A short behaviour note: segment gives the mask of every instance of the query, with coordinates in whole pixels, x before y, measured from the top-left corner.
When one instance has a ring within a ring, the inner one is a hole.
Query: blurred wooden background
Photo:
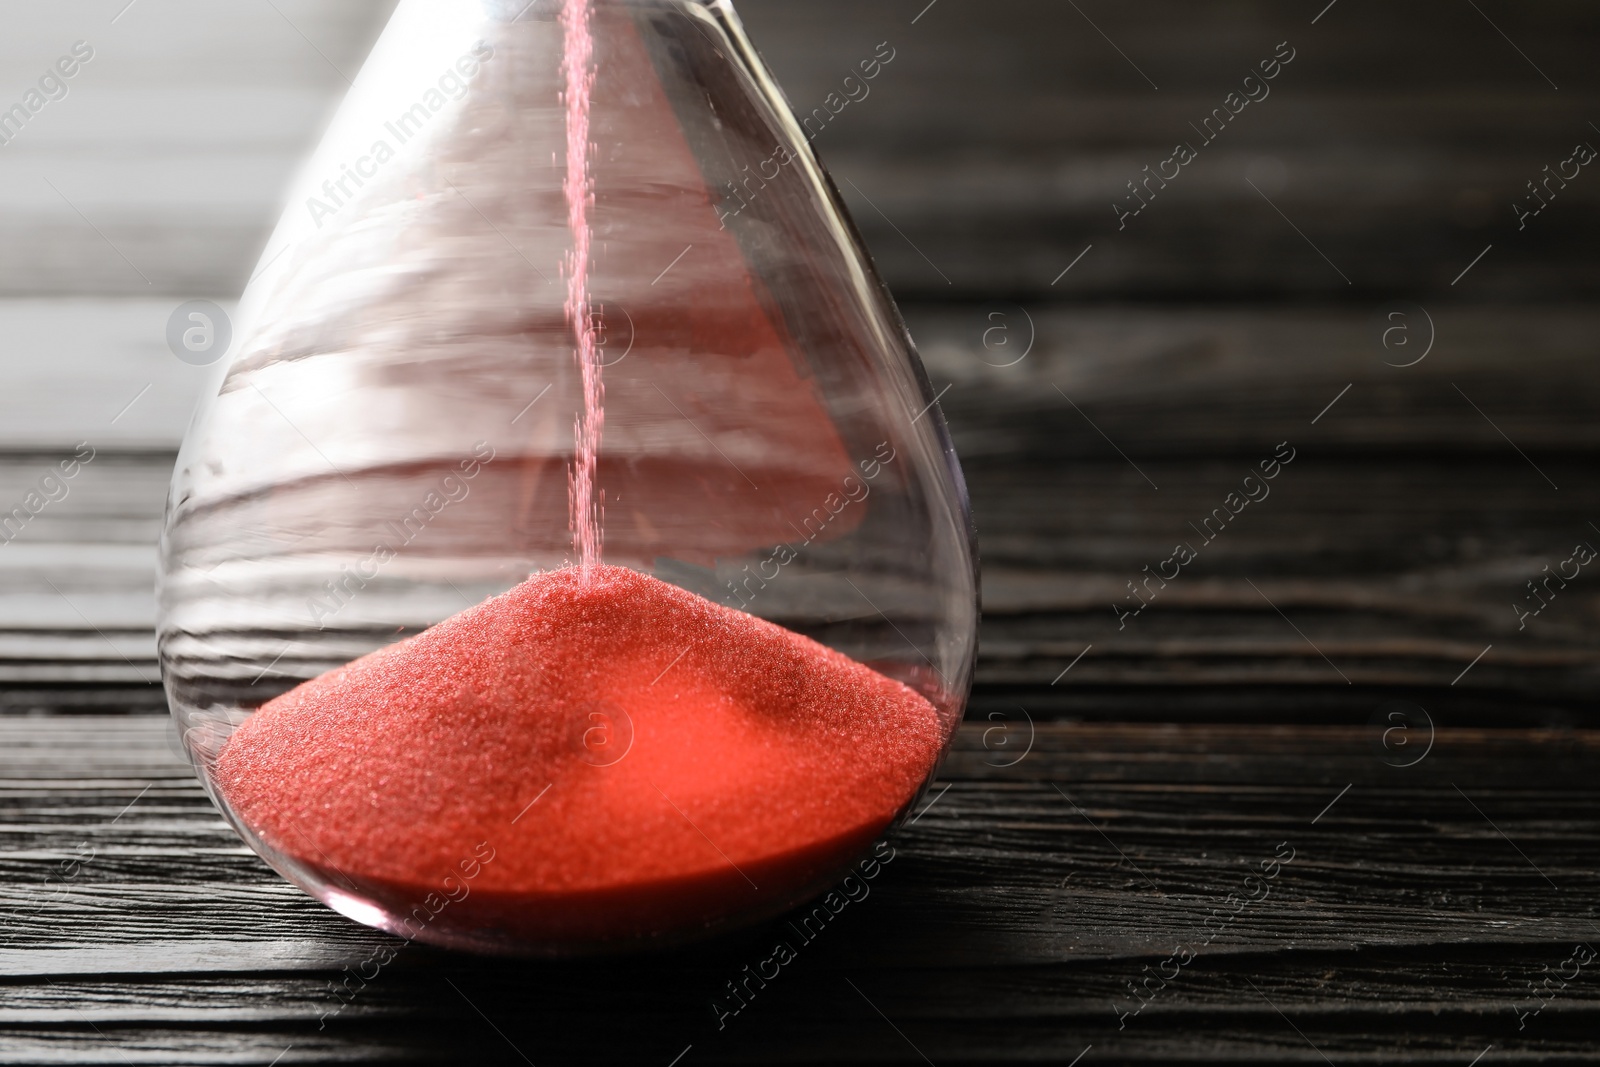
[[[797,110],[808,114],[885,40],[896,58],[815,140],[920,345],[967,472],[985,565],[982,649],[969,726],[929,809],[895,839],[904,857],[874,905],[724,1034],[705,1007],[762,943],[761,932],[674,956],[567,968],[479,963],[412,948],[325,1031],[330,982],[382,940],[300,896],[239,845],[170,748],[151,639],[154,547],[172,455],[205,372],[172,358],[163,335],[172,308],[200,296],[230,307],[255,265],[286,184],[375,37],[392,0],[0,1],[0,106],[8,106],[78,39],[96,55],[0,154],[0,503],[9,508],[76,441],[99,451],[70,492],[0,550],[0,895],[0,1057],[9,1062],[287,1062],[379,1058],[641,1061],[867,1060],[1219,1061],[1555,1060],[1593,1055],[1600,990],[1577,979],[1521,1030],[1538,984],[1596,930],[1596,709],[1600,584],[1586,569],[1519,630],[1527,585],[1600,533],[1595,497],[1598,178],[1587,166],[1520,230],[1511,206],[1581,141],[1599,146],[1600,9],[1566,0],[1519,6],[1490,0],[1183,3],[747,0],[738,9]],[[1111,1004],[1134,1005],[1128,984],[1162,962],[1281,840],[1300,850],[1283,883],[1124,1030]],[[1117,626],[1127,589],[1285,440],[1297,458],[1139,617]],[[1210,145],[1192,130],[1283,41],[1295,57]],[[1182,140],[1199,155],[1120,230],[1114,205]],[[49,873],[83,841],[97,856],[66,884]]]

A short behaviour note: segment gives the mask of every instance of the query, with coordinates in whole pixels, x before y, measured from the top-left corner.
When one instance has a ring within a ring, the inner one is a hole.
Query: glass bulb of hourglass
[[[412,938],[489,951],[552,954],[675,941],[780,912],[827,888],[903,814],[931,778],[965,707],[975,649],[976,569],[961,473],[914,351],[822,168],[726,3],[664,0],[403,0],[296,188],[242,303],[236,350],[189,430],[174,477],[163,538],[159,643],[169,698],[207,789],[249,844],[288,878],[349,916]]]

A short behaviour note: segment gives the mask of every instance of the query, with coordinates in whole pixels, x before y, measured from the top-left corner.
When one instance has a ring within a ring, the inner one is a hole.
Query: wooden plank
[[[1528,182],[1594,134],[1540,71],[1564,88],[1594,87],[1595,69],[1583,54],[1595,13],[1570,3],[1486,14],[1444,2],[1382,5],[1345,1],[1319,19],[1324,3],[1290,9],[1258,2],[1231,6],[1225,19],[1203,5],[1043,5],[1017,0],[975,7],[925,5],[792,5],[772,0],[739,7],[798,113],[824,105],[838,111],[816,139],[885,275],[902,298],[996,297],[1101,300],[1128,296],[1203,299],[1280,296],[1382,299],[1390,295],[1535,300],[1592,292],[1596,281],[1586,243],[1596,224],[1598,185],[1572,183],[1543,216],[1520,231],[1510,206]],[[1193,128],[1286,39],[1297,55],[1269,85],[1270,96],[1245,108],[1210,145]],[[1180,142],[1196,145],[1199,155],[1166,190],[1154,182],[1149,208],[1121,227],[1112,207]],[[864,99],[846,103],[843,81],[881,40],[897,50]],[[1497,246],[1462,290],[1449,283],[1490,242]],[[1091,242],[1096,247],[1058,286],[1050,282]],[[1337,266],[1330,266],[1277,211],[1281,209]]]
[[[1384,348],[1385,312],[1403,305],[1282,307],[1115,306],[1086,309],[996,299],[953,305],[907,303],[904,312],[936,389],[954,386],[940,405],[952,419],[963,459],[1103,457],[1112,453],[1092,434],[1063,434],[1053,420],[1069,408],[1052,384],[1080,403],[1092,402],[1095,420],[1113,440],[1130,439],[1132,456],[1192,455],[1197,447],[1227,455],[1293,434],[1378,458],[1403,448],[1426,454],[1514,454],[1461,394],[1471,397],[1528,452],[1596,448],[1600,433],[1586,416],[1600,398],[1600,382],[1587,358],[1597,316],[1586,304],[1547,303],[1522,309],[1433,305],[1425,319],[1412,307]],[[0,330],[29,352],[50,346],[55,358],[0,361],[0,387],[27,400],[0,429],[0,449],[15,453],[68,449],[81,440],[112,451],[175,450],[209,372],[180,363],[165,347],[164,326],[177,301],[87,299],[72,301],[0,301]],[[31,479],[28,471],[0,472],[8,498]],[[1345,385],[1354,385],[1332,414],[1308,427]],[[1385,366],[1415,359],[1428,349],[1431,355],[1412,367]]]
[[[10,294],[237,295],[275,220],[286,184],[356,72],[393,5],[393,0],[357,0],[333,5],[291,0],[236,6],[187,1],[131,6],[124,12],[81,1],[37,8],[14,21],[0,52],[0,68],[10,73],[7,92],[18,95],[76,41],[85,41],[94,55],[70,81],[66,97],[49,103],[2,149],[8,164],[0,174],[0,238],[11,253],[0,264],[0,292]]]
[[[1600,801],[1587,784],[1600,733],[1438,729],[1427,759],[1400,776],[1371,745],[1379,727],[1170,726],[1159,728],[1036,722],[1026,750],[1020,717],[1006,724],[969,724],[944,775],[950,785],[905,834],[909,863],[934,892],[904,914],[954,921],[974,892],[996,892],[1008,901],[985,934],[1015,938],[982,950],[991,962],[1134,955],[1200,924],[1223,884],[1249,873],[1256,852],[1286,838],[1301,855],[1284,885],[1295,907],[1220,938],[1211,951],[1257,951],[1288,944],[1325,950],[1379,944],[1491,943],[1585,935],[1597,912],[1585,887],[1600,879],[1588,827],[1600,814]],[[257,937],[298,927],[309,916],[320,930],[356,930],[283,885],[239,843],[171,752],[162,718],[87,719],[2,720],[7,896],[15,923],[9,948],[57,946],[61,928],[92,912],[119,916],[96,931],[103,949],[171,941],[170,919],[183,914],[188,936],[203,941]],[[1069,879],[1074,908],[1101,918],[1065,931],[1050,914]],[[893,956],[903,962],[968,950],[941,946],[898,945]],[[56,868],[75,851],[95,856],[66,878]],[[1496,769],[1540,765],[1537,785]],[[187,864],[184,885],[170,883],[178,860]],[[1362,895],[1341,892],[1346,877],[1361,881]],[[1524,855],[1497,835],[1496,824],[1521,843]],[[1327,920],[1306,928],[1304,908]],[[1473,803],[1502,816],[1494,825]]]
[[[1224,20],[1197,6],[1166,2],[1137,17],[1104,5],[1093,11],[1015,1],[968,10],[948,3],[911,22],[923,5],[798,4],[753,0],[740,9],[798,112],[839,105],[844,80],[885,41],[896,51],[862,100],[845,106],[816,138],[886,275],[902,296],[982,295],[1104,299],[1133,292],[1170,298],[1419,294],[1522,300],[1586,296],[1597,282],[1585,239],[1600,218],[1600,186],[1575,181],[1534,225],[1518,230],[1510,205],[1545,165],[1557,163],[1591,132],[1539,71],[1574,95],[1597,87],[1584,45],[1594,12],[1570,1],[1488,18],[1445,2],[1385,6],[1349,0],[1320,20],[1258,2],[1236,6]],[[276,217],[287,182],[366,53],[393,2],[224,6],[186,2],[136,7],[115,23],[80,2],[29,15],[0,59],[23,85],[75,39],[91,39],[99,51],[65,98],[41,112],[5,151],[14,164],[0,173],[0,238],[15,253],[0,264],[0,294],[238,295]],[[1110,205],[1180,140],[1286,38],[1297,51],[1265,99],[1248,107],[1144,213],[1121,228]],[[1249,177],[1340,266],[1332,269],[1245,180]],[[1449,282],[1489,242],[1498,246],[1463,292]],[[1058,288],[1049,283],[1090,242],[1098,247]]]
[[[176,358],[166,344],[167,319],[187,297],[147,297],[139,298],[0,299],[0,391],[14,400],[0,424],[0,449],[15,453],[71,452],[82,442],[99,451],[175,450],[203,388],[215,389],[212,368],[195,367]],[[4,488],[8,508],[19,485],[9,481]],[[234,312],[233,300],[220,300],[225,315]],[[31,481],[36,475],[15,471]]]
[[[674,1056],[691,1044],[697,1057],[721,1062],[822,1061],[846,1047],[869,1062],[915,1058],[904,1037],[935,1061],[1073,1058],[1089,1044],[1120,1062],[1363,1059],[1403,1042],[1414,1059],[1467,1061],[1492,1042],[1498,1056],[1523,1062],[1577,1054],[1600,1016],[1600,986],[1575,980],[1520,1032],[1517,1015],[1539,1005],[1528,986],[1562,965],[1574,942],[1596,938],[1596,731],[1439,730],[1427,757],[1408,769],[1385,765],[1371,729],[1039,723],[1021,760],[982,723],[971,724],[915,821],[895,835],[896,857],[865,897],[799,950],[800,959],[719,1028],[714,1003],[731,1006],[725,986],[790,934],[781,922],[690,949],[631,960],[540,963],[486,960],[409,947],[350,998],[331,989],[387,938],[344,921],[282,883],[236,843],[167,750],[159,718],[0,719],[7,900],[13,944],[0,948],[6,993],[0,1001],[0,1048],[17,1061],[48,1055],[62,1062],[250,1062],[337,1061],[468,1054],[484,1062],[521,1062],[518,1054],[587,1062]],[[1205,927],[1265,858],[1290,854],[1266,895],[1213,935]],[[1196,955],[1139,1015],[1127,987],[1170,958],[1177,944]],[[100,849],[62,892],[40,901],[48,869],[83,840]],[[51,927],[93,916],[94,947]]]
[[[1381,343],[1383,322],[1366,309],[1233,310],[1160,307],[1074,311],[998,303],[907,309],[966,471],[984,558],[984,624],[979,680],[986,685],[1046,684],[1092,643],[1072,680],[1082,686],[1345,686],[1355,702],[1371,701],[1370,687],[1419,687],[1457,708],[1465,695],[1580,710],[1600,676],[1593,630],[1600,590],[1577,578],[1533,618],[1518,617],[1539,605],[1526,586],[1596,535],[1583,504],[1600,438],[1591,414],[1600,397],[1589,355],[1595,312],[1553,304],[1530,316],[1489,309],[1444,308],[1432,322],[1437,352],[1404,369]],[[172,453],[105,450],[0,555],[0,677],[16,683],[153,683],[154,551]],[[50,420],[72,425],[71,380],[88,373],[135,393],[143,370],[117,364],[118,348],[107,345],[48,375],[25,369]],[[1296,452],[1262,499],[1218,531],[1214,512],[1283,441]],[[51,451],[0,456],[0,501],[19,501],[60,456]],[[1141,585],[1184,542],[1201,556],[1165,588]],[[1126,625],[1118,613],[1139,607],[1129,581],[1158,599]],[[146,424],[170,446],[178,427]],[[1195,705],[1214,698],[1199,690],[1183,697]],[[1408,326],[1425,345],[1426,320]]]

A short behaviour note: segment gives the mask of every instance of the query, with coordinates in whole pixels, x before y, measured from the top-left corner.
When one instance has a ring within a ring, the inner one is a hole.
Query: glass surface
[[[248,843],[289,879],[353,919],[427,941],[490,952],[561,953],[674,941],[781,912],[835,883],[927,786],[964,710],[976,647],[977,577],[965,487],[940,413],[909,339],[807,138],[724,2],[404,0],[296,186],[242,303],[236,351],[188,431],[171,487],[162,547],[159,648],[169,700],[206,787]]]

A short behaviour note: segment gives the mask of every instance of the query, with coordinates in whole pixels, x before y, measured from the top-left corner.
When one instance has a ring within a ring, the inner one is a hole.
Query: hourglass
[[[205,788],[246,841],[284,876],[350,918],[415,939],[489,952],[560,954],[671,943],[779,913],[824,890],[906,812],[932,777],[964,710],[976,647],[976,561],[961,472],[918,360],[825,172],[727,3],[690,0],[403,0],[297,185],[241,304],[235,352],[191,424],[173,477],[162,544],[159,647],[169,699]]]

